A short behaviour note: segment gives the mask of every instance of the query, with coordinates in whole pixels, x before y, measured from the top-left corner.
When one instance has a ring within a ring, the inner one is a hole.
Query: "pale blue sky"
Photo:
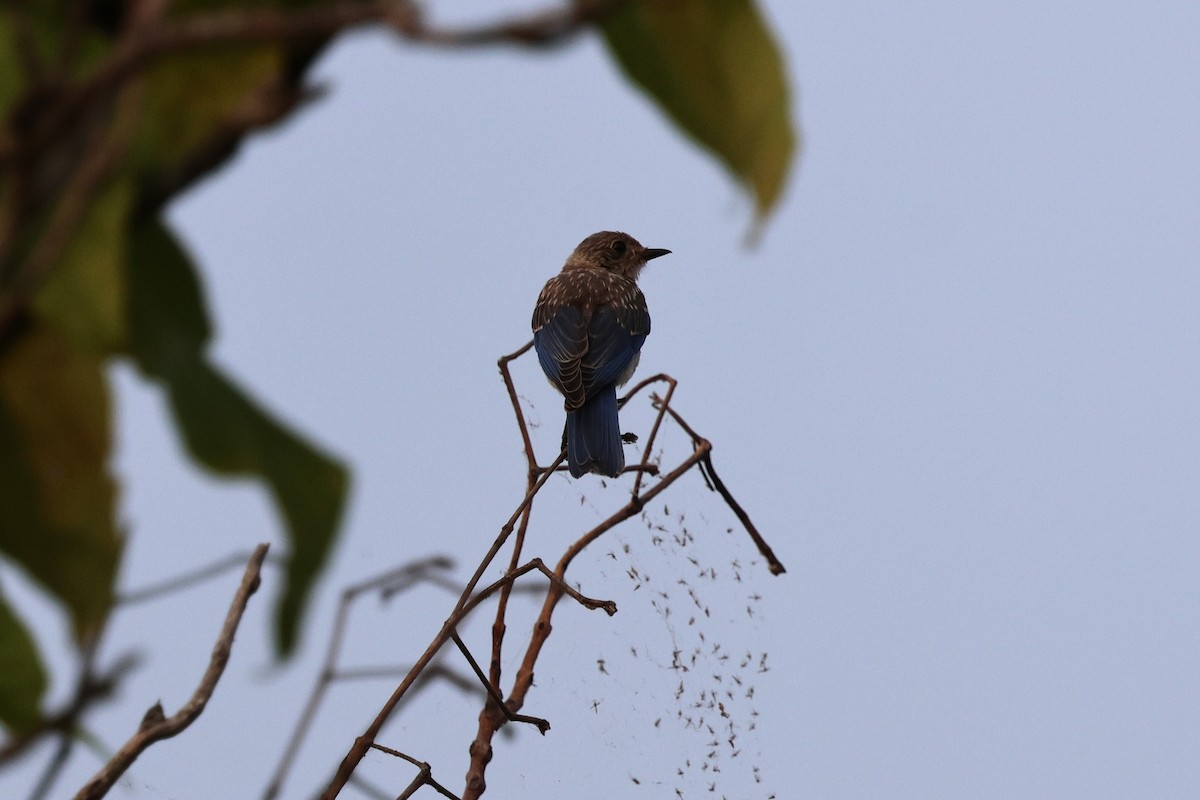
[[[715,463],[790,571],[779,579],[751,566],[736,585],[724,565],[751,552],[696,478],[667,503],[688,515],[700,557],[723,574],[704,588],[713,640],[769,657],[770,672],[754,675],[758,730],[742,733],[743,760],[724,759],[715,796],[707,773],[674,768],[705,754],[708,738],[654,720],[677,711],[671,642],[692,643],[679,600],[668,625],[606,552],[630,543],[636,562],[666,583],[689,574],[678,553],[654,549],[636,524],[601,546],[577,576],[589,593],[619,600],[614,619],[563,608],[527,708],[556,726],[544,740],[526,731],[497,750],[488,797],[684,797],[877,798],[1200,797],[1200,424],[1200,273],[1200,56],[1200,7],[1190,3],[794,4],[774,0],[765,7],[785,46],[807,149],[758,249],[743,248],[751,208],[718,167],[682,140],[616,73],[592,36],[554,53],[446,53],[398,45],[382,33],[358,33],[331,50],[316,70],[330,97],[246,149],[233,165],[174,206],[169,215],[202,264],[219,335],[214,356],[264,401],[355,466],[355,487],[344,537],[295,664],[272,670],[265,641],[269,591],[255,600],[216,701],[187,735],[149,750],[116,797],[255,797],[315,672],[338,587],[408,559],[449,552],[467,574],[519,497],[524,469],[494,360],[525,342],[535,294],[584,234],[613,227],[675,252],[642,276],[654,321],[639,374],[667,371],[681,380],[676,406],[715,446]],[[261,491],[209,481],[185,464],[157,394],[120,369],[120,467],[132,540],[123,583],[127,588],[280,534]],[[95,731],[115,746],[156,698],[176,708],[197,680],[235,582],[234,576],[116,619],[109,656],[150,639],[147,662],[117,704],[94,717]],[[426,589],[391,607],[366,601],[351,644],[354,663],[401,664],[419,654],[448,612],[452,597]],[[383,739],[430,762],[442,782],[459,789],[477,705],[447,691],[421,700]],[[342,687],[332,697],[288,787],[295,798],[332,768],[392,687],[385,682]],[[557,478],[531,551],[551,558],[621,493]],[[554,448],[560,413],[552,390],[527,363],[522,374],[545,453]],[[372,755],[369,773],[398,793],[409,773]],[[0,781],[3,797],[24,793],[33,765]],[[81,755],[59,789],[77,786],[96,763]],[[762,592],[752,619],[743,612],[747,586]]]

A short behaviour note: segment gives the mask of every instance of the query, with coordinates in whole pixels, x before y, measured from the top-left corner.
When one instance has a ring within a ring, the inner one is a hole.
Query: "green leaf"
[[[651,96],[683,131],[716,156],[754,195],[759,224],[780,199],[796,145],[796,137],[792,127],[788,85],[781,53],[752,0],[645,0],[620,4],[600,22],[607,45],[627,75]]]
[[[0,476],[0,551],[26,570],[44,588],[63,602],[71,617],[76,638],[81,641],[100,627],[110,611],[115,575],[122,544],[115,522],[116,486],[107,468],[110,442],[110,414],[108,394],[100,356],[73,350],[59,333],[48,326],[38,326],[17,337],[0,356]]]
[[[47,687],[47,677],[36,644],[26,628],[17,617],[0,593],[0,722],[16,735],[28,730],[39,722],[41,700]]]
[[[132,240],[127,268],[130,294],[129,314],[131,352],[144,374],[159,377],[181,359],[193,358],[205,348],[213,333],[198,276],[187,253],[182,249],[171,232],[156,219],[141,226]]]
[[[167,229],[155,221],[139,231],[132,245],[130,265],[131,340],[134,356],[143,372],[163,384],[188,451],[196,461],[221,476],[252,476],[264,481],[285,521],[290,542],[285,587],[277,607],[276,642],[281,656],[294,651],[299,624],[314,582],[327,561],[335,538],[348,487],[348,474],[345,467],[272,418],[208,362],[202,351],[210,333],[198,281],[190,260]]]
[[[46,285],[37,294],[35,307],[39,315],[50,320],[79,347],[97,352],[112,352],[122,347],[126,337],[126,294],[123,269],[127,242],[127,221],[133,198],[133,182],[126,179],[113,182],[90,203],[87,213]]]
[[[278,45],[230,45],[174,54],[148,69],[142,128],[134,149],[134,161],[140,169],[156,171],[172,167],[206,149],[213,137],[262,103],[264,90],[280,79],[285,57]]]

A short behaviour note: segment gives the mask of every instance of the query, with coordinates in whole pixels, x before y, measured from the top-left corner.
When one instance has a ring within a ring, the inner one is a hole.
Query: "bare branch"
[[[508,368],[508,364],[530,350],[534,344],[532,339],[522,347],[510,354],[501,357],[498,361],[498,366],[508,394],[522,439],[525,454],[531,469],[536,468],[536,458],[515,386]]]
[[[214,578],[235,567],[245,564],[251,553],[237,552],[202,567],[142,588],[120,594],[114,602],[119,606],[128,606],[153,600],[166,595],[185,590],[210,579]],[[268,556],[264,563],[271,564],[277,563],[277,559]]]
[[[720,494],[741,522],[768,564],[769,571],[774,575],[784,574],[786,570],[784,566],[777,558],[770,547],[750,520],[748,515],[728,490],[717,474],[712,464],[710,450],[703,458],[700,465],[701,469],[706,475],[714,489]]]
[[[464,616],[495,591],[514,582],[518,578],[534,570],[542,572],[559,592],[566,594],[590,610],[604,610],[608,616],[613,616],[618,611],[615,602],[607,600],[597,600],[583,595],[571,587],[557,574],[549,570],[540,559],[535,558],[528,563],[510,572],[472,597],[460,614]]]
[[[561,44],[611,10],[620,0],[588,0],[502,22],[464,29],[440,29],[424,24],[412,0],[350,0],[301,9],[240,8],[209,12],[179,19],[133,26],[118,42],[109,58],[94,70],[87,80],[44,115],[33,136],[22,141],[10,138],[0,143],[0,162],[5,162],[39,149],[66,126],[70,125],[97,96],[102,95],[139,73],[164,55],[231,44],[275,43],[326,38],[357,25],[382,22],[410,41],[454,47],[506,44],[549,46]]]
[[[337,662],[343,645],[351,603],[365,592],[378,591],[385,599],[422,581],[436,581],[439,577],[436,571],[450,569],[454,564],[449,558],[435,556],[389,570],[352,585],[343,590],[322,668],[264,793],[264,800],[270,800],[278,796],[294,761],[331,683],[345,675],[337,671]]]
[[[95,644],[85,646],[83,662],[72,698],[61,711],[49,715],[36,727],[5,743],[0,749],[0,765],[18,757],[49,732],[57,732],[73,740],[74,731],[82,715],[98,701],[111,697],[123,678],[139,664],[140,659],[131,653],[120,658],[107,671],[96,673],[93,662]]]
[[[406,754],[379,744],[371,744],[372,748],[407,761],[420,768],[420,773],[410,786],[398,796],[398,800],[409,797],[422,785],[429,785],[446,797],[456,800],[460,800],[457,796],[450,792],[432,778],[430,764],[420,761]]]
[[[49,795],[55,782],[65,767],[79,739],[77,733],[80,717],[98,701],[111,696],[123,677],[136,667],[140,659],[132,654],[126,654],[104,673],[97,674],[95,664],[101,638],[99,631],[87,640],[82,649],[80,666],[72,698],[61,712],[49,716],[35,730],[27,732],[21,739],[11,743],[16,746],[11,750],[6,744],[5,750],[10,756],[14,756],[49,732],[57,732],[58,740],[55,750],[29,796],[30,800],[39,800]],[[7,759],[0,757],[0,763]]]
[[[471,758],[463,800],[477,799],[486,790],[485,769],[492,756],[491,739],[511,720],[538,723],[536,718],[520,718],[518,713],[533,683],[533,668],[552,630],[551,619],[558,602],[566,595],[588,608],[605,610],[610,615],[616,612],[615,603],[587,598],[566,583],[565,573],[576,556],[611,529],[642,512],[646,504],[665,491],[693,467],[709,468],[711,443],[696,434],[668,404],[676,382],[667,375],[656,375],[638,384],[622,399],[622,403],[654,382],[666,382],[670,388],[665,399],[652,396],[658,415],[647,441],[641,464],[633,466],[630,471],[652,472],[658,468],[647,463],[664,418],[669,414],[693,440],[694,451],[643,494],[638,476],[630,501],[570,546],[552,571],[536,558],[521,566],[516,566],[534,498],[565,459],[562,452],[548,468],[538,467],[517,393],[508,369],[509,363],[530,350],[529,343],[515,352],[498,360],[525,449],[528,469],[526,495],[504,525],[464,589],[449,618],[382,707],[372,724],[354,741],[322,795],[322,800],[333,800],[352,777],[363,757],[376,743],[380,730],[446,642],[453,640],[466,657],[487,695],[476,735],[469,748]],[[551,582],[507,701],[499,694],[499,666],[505,627],[506,601],[516,580],[535,569]],[[486,676],[457,633],[456,626],[483,601],[497,592],[501,596],[492,632],[493,643],[490,676]],[[480,591],[474,589],[521,520],[508,571],[503,576]],[[419,775],[400,796],[408,797],[425,783]],[[732,501],[726,489],[723,496]]]
[[[459,635],[455,631],[452,635],[452,639],[475,673],[492,701],[501,709],[508,721],[516,721],[535,725],[543,736],[551,727],[549,721],[541,718],[511,712],[505,704],[503,699],[485,675]]]
[[[715,471],[711,461],[711,444],[700,463],[701,471],[712,490],[719,493],[741,522],[760,552],[767,561],[769,570],[774,575],[784,574],[786,570],[784,566],[777,558],[770,547],[750,520],[748,514],[733,497]],[[660,405],[695,442],[704,441],[674,410],[668,406],[666,401],[654,394],[654,402]]]
[[[208,668],[189,701],[174,715],[165,718],[161,705],[157,703],[148,711],[137,731],[83,788],[75,796],[75,800],[96,800],[104,796],[120,777],[147,748],[158,741],[172,737],[183,731],[202,713],[213,693],[230,657],[233,640],[250,597],[259,588],[261,568],[269,548],[269,544],[261,544],[254,550],[213,649]]]
[[[537,466],[536,455],[508,365],[532,348],[535,342],[531,340],[514,352],[499,359],[498,364],[521,436],[527,463],[526,487],[528,492],[533,492],[543,471]],[[502,677],[502,648],[507,627],[505,622],[508,604],[515,583],[509,582],[501,588],[492,629],[492,649],[489,666],[489,679],[492,686],[499,687]],[[514,541],[508,569],[509,574],[516,572],[523,551],[525,538],[532,512],[532,503],[526,505],[522,513]],[[489,715],[492,710],[486,702],[480,714]],[[556,463],[561,463],[562,455]]]
[[[659,373],[640,382],[630,390],[621,400],[622,405],[626,403],[642,389],[656,382],[666,382],[668,386],[665,399],[661,406],[657,406],[658,412],[643,450],[641,464],[642,468],[650,468],[649,462],[657,436],[667,408],[675,390],[677,383],[674,379],[667,375]],[[632,492],[635,497],[639,493],[642,483],[643,474],[639,473],[636,478]],[[651,474],[657,474],[657,469]]]

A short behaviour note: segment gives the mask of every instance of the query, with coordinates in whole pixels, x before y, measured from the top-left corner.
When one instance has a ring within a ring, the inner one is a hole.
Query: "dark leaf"
[[[47,677],[35,643],[27,630],[0,593],[0,722],[16,735],[34,726],[40,718],[40,703],[47,686]]]
[[[210,332],[196,275],[187,256],[167,230],[155,222],[143,228],[134,239],[130,263],[130,305],[133,354],[143,372],[163,384],[189,453],[201,464],[219,475],[256,477],[266,483],[285,521],[290,542],[285,587],[277,609],[276,641],[281,655],[290,654],[295,646],[299,622],[314,581],[327,560],[336,533],[349,482],[346,468],[275,420],[209,363],[202,350]]]

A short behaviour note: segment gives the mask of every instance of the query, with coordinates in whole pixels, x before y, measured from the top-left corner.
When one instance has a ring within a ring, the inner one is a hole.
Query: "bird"
[[[575,479],[592,472],[615,478],[625,469],[616,390],[630,379],[639,362],[641,348],[652,327],[645,298],[636,281],[647,262],[672,252],[666,249],[645,247],[626,232],[604,231],[587,236],[570,254],[560,272],[546,283],[536,302],[532,319],[534,345],[541,368],[552,385],[563,395],[566,414],[564,438],[568,470]]]

